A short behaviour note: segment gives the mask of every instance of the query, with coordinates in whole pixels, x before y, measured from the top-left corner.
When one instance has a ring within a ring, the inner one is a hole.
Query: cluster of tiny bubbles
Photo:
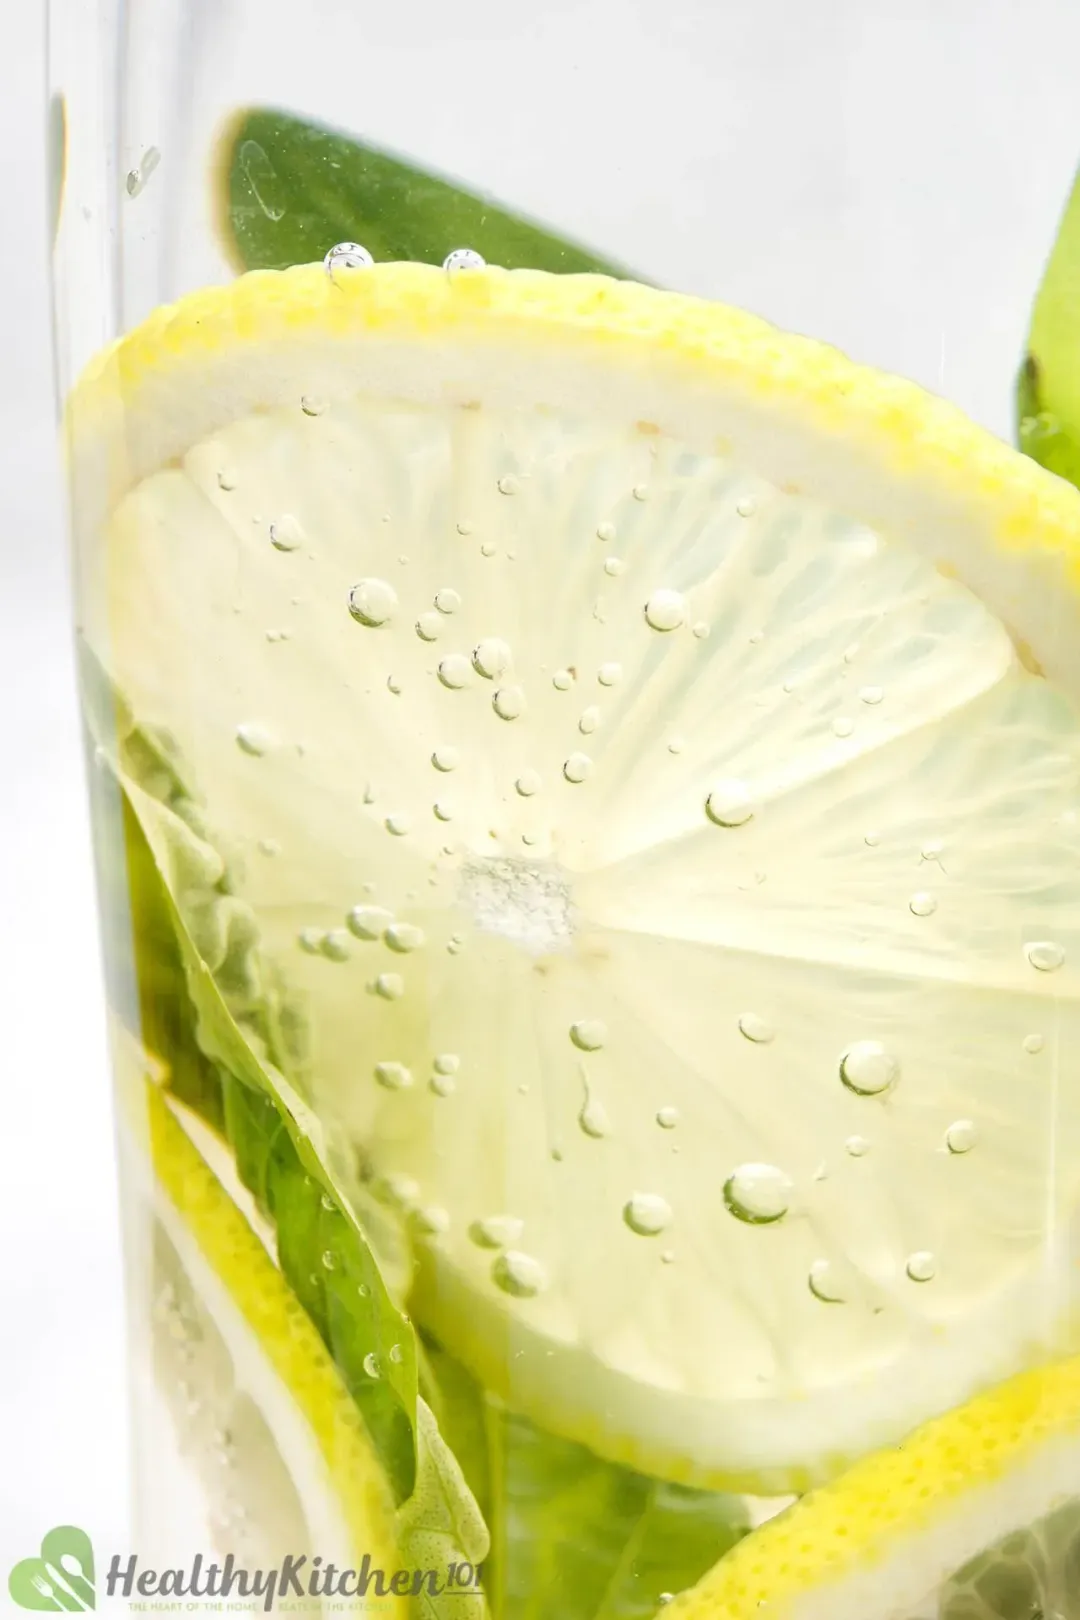
[[[718,783],[709,793],[705,801],[706,816],[716,825],[729,828],[744,825],[754,814],[753,802],[747,784],[739,779],[728,779]]]
[[[360,940],[371,942],[378,940],[386,929],[393,921],[393,915],[382,907],[371,905],[357,905],[348,913],[347,924],[350,931]]]
[[[524,1221],[514,1215],[502,1213],[480,1218],[472,1222],[468,1230],[469,1239],[479,1247],[490,1249],[507,1249],[520,1240],[524,1227]]]
[[[900,1066],[896,1057],[879,1042],[871,1040],[854,1042],[841,1057],[839,1068],[840,1079],[849,1090],[860,1096],[873,1096],[881,1094],[895,1084],[899,1077]]]
[[[278,551],[287,553],[295,551],[304,543],[305,537],[304,532],[299,522],[293,514],[286,513],[269,525],[269,536],[271,543]]]
[[[588,1018],[571,1023],[569,1031],[570,1039],[581,1051],[592,1052],[602,1048],[607,1038],[607,1028],[602,1020],[595,1018]]]
[[[443,261],[442,268],[448,273],[480,269],[485,267],[486,262],[480,254],[471,248],[463,247],[451,251]]]
[[[388,582],[379,578],[363,578],[350,589],[348,600],[349,611],[354,620],[366,627],[377,628],[387,623],[396,611],[398,604],[396,593]]]
[[[1052,972],[1061,968],[1065,959],[1065,951],[1061,945],[1052,941],[1034,941],[1026,944],[1024,948],[1026,959],[1032,967],[1041,972]]]
[[[374,1068],[374,1076],[379,1085],[388,1090],[401,1090],[412,1086],[412,1074],[406,1066],[396,1061],[379,1061]]]
[[[326,932],[320,943],[321,954],[331,961],[338,962],[345,962],[350,956],[350,943],[346,929],[334,929]]]
[[[678,1122],[680,1117],[678,1109],[673,1106],[664,1106],[657,1110],[655,1117],[657,1125],[666,1130],[674,1129]]]
[[[764,1019],[753,1013],[745,1013],[738,1018],[738,1029],[745,1039],[755,1044],[768,1044],[774,1040],[776,1032],[773,1026]]]
[[[818,1259],[812,1263],[809,1269],[808,1283],[811,1293],[822,1302],[828,1304],[844,1303],[844,1294],[834,1274],[835,1269],[828,1259]]]
[[[978,1132],[975,1123],[969,1118],[955,1120],[945,1131],[945,1144],[952,1155],[962,1155],[970,1151],[977,1144]]]
[[[565,761],[563,767],[563,776],[567,782],[576,785],[585,781],[591,770],[592,762],[588,755],[580,752],[572,752]]]
[[[672,1210],[667,1201],[658,1194],[635,1192],[625,1203],[622,1211],[624,1223],[636,1235],[649,1237],[658,1235],[669,1225],[672,1218]]]
[[[644,616],[649,627],[659,632],[668,632],[676,630],[685,623],[687,610],[685,600],[679,592],[665,588],[660,588],[651,593],[644,606]]]
[[[918,891],[911,896],[908,903],[909,910],[915,917],[927,917],[933,915],[938,907],[937,897],[930,891]]]
[[[235,730],[235,740],[241,751],[253,757],[261,757],[267,753],[273,745],[273,739],[263,727],[251,722],[245,722],[238,725]]]
[[[931,1281],[937,1274],[937,1260],[931,1251],[915,1251],[908,1257],[905,1268],[907,1276],[914,1282],[923,1283]]]
[[[351,269],[368,268],[374,263],[372,256],[362,244],[351,242],[343,242],[335,245],[326,253],[324,260],[324,268],[328,274],[332,274],[336,269],[345,268]]]
[[[724,1202],[730,1213],[743,1222],[754,1225],[772,1224],[781,1219],[789,1210],[793,1186],[790,1178],[778,1167],[761,1163],[747,1163],[737,1167],[727,1179],[723,1189]]]
[[[590,1097],[586,1099],[578,1115],[578,1123],[582,1133],[596,1141],[611,1135],[611,1122],[606,1110],[599,1100]]]
[[[501,1290],[517,1298],[532,1298],[547,1286],[547,1274],[540,1261],[521,1251],[509,1249],[499,1254],[492,1266],[492,1279]]]
[[[383,999],[392,1001],[400,999],[404,993],[405,985],[401,975],[393,972],[384,972],[377,975],[373,982],[374,993]]]

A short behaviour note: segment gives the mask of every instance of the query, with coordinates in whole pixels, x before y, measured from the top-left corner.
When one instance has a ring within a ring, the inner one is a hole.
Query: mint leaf
[[[377,261],[412,260],[439,264],[454,248],[471,247],[492,264],[567,273],[595,271],[624,277],[628,272],[606,258],[514,213],[482,192],[473,191],[357,139],[275,109],[255,108],[236,114],[218,147],[216,178],[220,227],[228,257],[240,269],[281,268],[322,259],[331,247],[342,241],[360,241]]]
[[[1035,301],[1026,354],[1016,383],[1017,439],[1022,450],[1049,470],[1080,486],[1080,177],[1078,173]]]

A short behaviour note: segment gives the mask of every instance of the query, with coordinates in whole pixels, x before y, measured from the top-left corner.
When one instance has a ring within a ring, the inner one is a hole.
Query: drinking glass
[[[556,340],[527,359],[496,332],[463,359],[424,301],[485,299],[490,266],[624,279],[738,307],[940,393],[1004,438],[1033,297],[1079,146],[1073,84],[1080,20],[1065,0],[970,7],[965,0],[755,0],[453,0],[49,0],[56,353],[70,497],[80,667],[120,1134],[131,1347],[136,1537],[112,1594],[323,1608],[374,1603],[448,1620],[630,1620],[651,1615],[832,1489],[856,1538],[877,1458],[999,1384],[1065,1352],[1078,1181],[1076,757],[1073,698],[1018,662],[999,617],[905,541],[822,504],[753,463],[659,421],[618,422],[620,388],[560,383]],[[923,1591],[858,1608],[861,1620],[1074,1620],[1080,1465],[1063,1455],[1053,1518],[1020,1505],[994,1520],[978,1567],[944,1550]],[[406,375],[376,318],[359,348],[333,312],[365,274],[429,330],[430,356]],[[764,1539],[757,1569],[791,1568],[788,1616],[828,1552],[818,1516],[798,1545]],[[328,298],[326,326],[298,371],[291,338]],[[832,363],[822,349],[805,361],[807,398]]]

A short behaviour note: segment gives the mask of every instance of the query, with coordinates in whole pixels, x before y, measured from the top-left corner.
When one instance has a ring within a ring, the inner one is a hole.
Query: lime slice
[[[180,1446],[202,1482],[215,1549],[251,1571],[279,1566],[284,1558],[320,1555],[340,1568],[356,1568],[367,1552],[376,1568],[396,1569],[392,1499],[362,1421],[331,1357],[274,1263],[272,1231],[261,1219],[215,1135],[181,1104],[169,1103],[150,1076],[160,1066],[141,1055],[133,1038],[114,1026],[114,1052],[132,1139],[145,1138],[143,1164],[153,1164],[154,1180],[137,1171],[132,1179],[143,1188],[134,1307],[150,1317],[149,1343],[158,1384],[175,1420]]]
[[[316,1109],[338,1164],[409,1218],[420,1251],[416,1313],[487,1387],[541,1424],[614,1460],[684,1481],[770,1492],[797,1489],[1019,1366],[1063,1335],[1077,1291],[1070,1247],[1080,1191],[1080,1110],[1073,1067],[1080,961],[1080,497],[919,391],[730,311],[601,279],[384,266],[370,271],[259,273],[161,312],[102,359],[74,397],[69,422],[88,638],[140,722],[164,728],[227,867],[227,894],[175,886],[208,963],[238,918],[308,1018],[308,1055],[291,1079]]]
[[[1016,1620],[1080,1618],[1080,1363],[1074,1360],[1024,1374],[921,1429],[897,1448],[865,1459],[837,1481],[804,1498],[739,1544],[694,1588],[661,1612],[672,1620],[756,1620],[764,1611],[777,1620]]]

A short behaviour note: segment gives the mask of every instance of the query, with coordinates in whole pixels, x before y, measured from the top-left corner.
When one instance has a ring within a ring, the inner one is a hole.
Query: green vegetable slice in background
[[[523,218],[491,199],[359,140],[272,108],[243,109],[230,120],[216,146],[215,179],[219,231],[229,260],[238,270],[277,269],[322,259],[335,243],[360,241],[377,261],[411,260],[439,264],[454,249],[468,246],[488,262],[508,268],[527,267],[561,273],[598,272],[625,277],[629,272],[609,259]]]
[[[1020,448],[1046,468],[1080,487],[1080,173],[1077,174],[1035,302],[1026,353],[1018,378],[1016,394],[1017,435]]]

